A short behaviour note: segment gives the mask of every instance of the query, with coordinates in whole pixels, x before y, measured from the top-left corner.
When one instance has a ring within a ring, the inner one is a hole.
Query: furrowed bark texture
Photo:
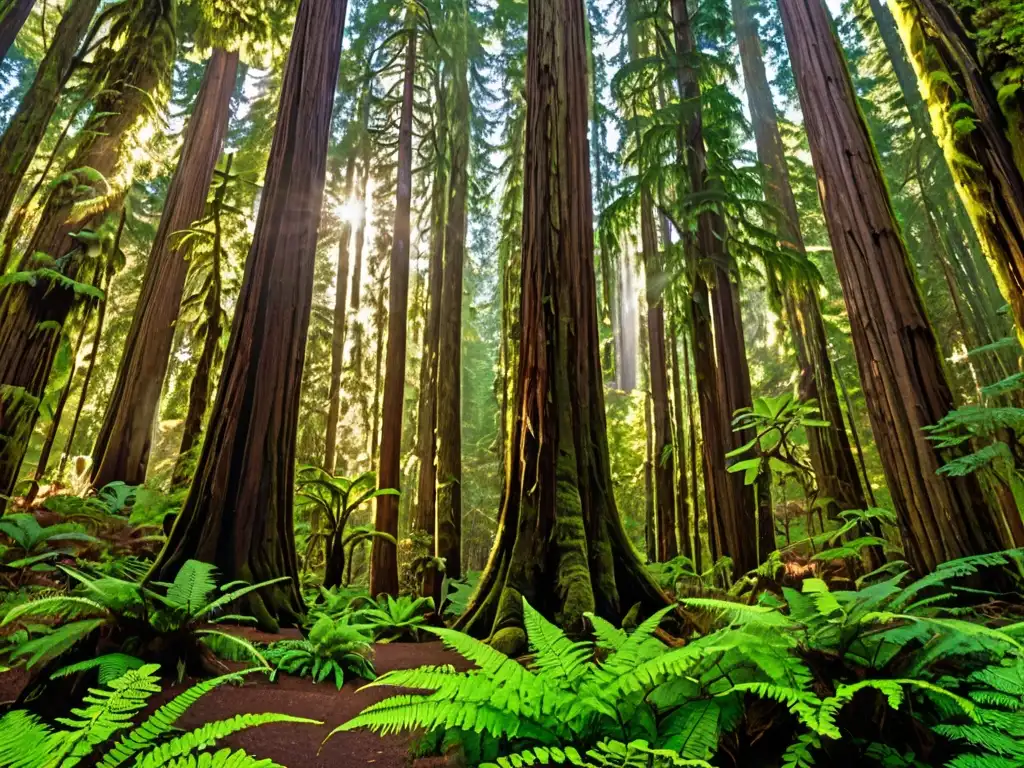
[[[447,575],[451,578],[461,578],[462,478],[461,358],[463,277],[466,242],[470,115],[466,36],[468,29],[468,11],[463,8],[461,37],[452,89],[451,153],[451,176],[446,230],[440,330],[437,408],[437,517],[436,554],[445,559]]]
[[[703,439],[705,487],[712,557],[727,555],[733,559],[737,574],[754,569],[767,552],[768,543],[760,539],[757,521],[757,501],[753,488],[744,485],[741,475],[727,473],[726,453],[752,439],[752,434],[732,432],[731,420],[735,411],[751,404],[750,384],[737,288],[726,266],[729,257],[725,252],[725,221],[717,211],[706,210],[698,216],[696,239],[691,245],[696,257],[713,265],[714,281],[711,290],[699,272],[695,280],[692,303],[693,351]],[[679,63],[677,75],[681,95],[687,103],[700,105],[701,94],[698,74],[692,63],[697,48],[685,0],[672,0],[671,6],[675,45]],[[691,194],[699,194],[709,187],[701,108],[696,108],[684,131],[683,138]]]
[[[581,631],[587,610],[617,622],[638,601],[647,612],[663,605],[665,599],[642,566],[622,527],[612,492],[598,333],[587,125],[588,107],[584,6],[581,0],[536,0],[529,5],[527,69],[527,120],[524,187],[520,346],[513,422],[506,461],[506,484],[495,545],[477,591],[458,625],[475,635],[489,637],[494,646],[512,654],[523,647],[522,598],[571,631]]]
[[[311,308],[316,244],[322,203],[333,100],[338,73],[346,7],[345,0],[302,0],[296,17],[264,189],[213,411],[189,495],[152,574],[168,581],[188,558],[215,564],[225,578],[254,582],[286,576],[292,579],[254,593],[246,608],[267,628],[297,621],[303,609],[298,587],[293,518],[295,446],[304,350]]]
[[[926,573],[945,560],[1002,548],[1004,523],[988,504],[975,477],[946,478],[936,473],[943,462],[923,431],[951,410],[953,403],[934,337],[915,284],[906,248],[896,222],[881,171],[823,0],[781,0],[780,7],[819,184],[819,192],[846,301],[856,355],[872,426],[901,528],[908,561],[916,570]]]
[[[0,140],[0,223],[6,220],[18,190],[44,136],[59,102],[62,90],[70,74],[80,44],[88,30],[100,0],[71,0],[54,33],[54,37],[37,71],[33,81]]]
[[[64,324],[77,301],[98,299],[95,293],[87,291],[81,279],[101,268],[77,235],[89,230],[103,239],[114,232],[102,229],[109,213],[120,206],[131,172],[130,152],[137,129],[145,119],[148,106],[166,97],[166,83],[174,53],[175,43],[167,7],[154,0],[136,10],[127,30],[130,40],[148,40],[150,58],[145,66],[136,65],[136,47],[126,46],[108,59],[109,78],[106,89],[97,96],[86,133],[64,167],[60,182],[50,187],[35,230],[27,246],[18,271],[35,273],[34,280],[12,282],[0,290],[0,495],[11,495],[38,412],[38,405],[49,377]],[[100,259],[111,244],[106,241],[100,249]],[[6,505],[0,499],[0,513]]]
[[[410,16],[407,24],[408,38],[404,73],[403,96],[400,123],[393,244],[391,258],[386,368],[383,393],[378,482],[379,488],[401,490],[400,452],[403,426],[407,331],[410,242],[411,237],[410,218],[412,183],[414,82],[416,59],[416,40],[415,23]],[[397,545],[380,537],[375,537],[372,544],[370,571],[370,591],[373,598],[380,594],[398,595]],[[377,498],[375,528],[397,539],[399,511],[398,496],[386,495]]]
[[[1024,337],[1024,159],[1024,112],[1016,95],[1000,100],[992,81],[993,71],[988,71],[978,49],[975,34],[946,0],[890,0],[889,4],[915,70],[931,116],[933,129],[943,150],[959,192],[1005,298],[1009,302],[1020,338]]]
[[[152,440],[152,430],[172,349],[175,328],[188,270],[188,249],[176,235],[187,229],[203,215],[209,189],[227,130],[231,99],[237,74],[238,54],[217,48],[207,64],[203,82],[186,131],[179,159],[149,257],[137,306],[126,340],[119,370],[93,452],[93,482],[98,488],[116,480],[138,486],[145,481]]]
[[[816,286],[807,284],[798,278],[781,286],[785,315],[793,340],[800,369],[799,394],[802,400],[817,400],[822,420],[830,422],[828,427],[808,430],[809,452],[821,497],[832,498],[841,510],[862,509],[866,506],[863,492],[834,381],[826,333]],[[784,148],[764,62],[757,21],[749,0],[731,0],[744,75],[744,80],[759,159],[766,169],[765,197],[777,207],[776,230],[782,244],[807,258],[795,199],[789,177]]]

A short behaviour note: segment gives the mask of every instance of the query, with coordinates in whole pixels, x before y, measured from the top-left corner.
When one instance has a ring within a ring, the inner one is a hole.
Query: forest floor
[[[242,713],[276,712],[323,721],[324,725],[271,724],[247,730],[226,739],[221,745],[245,749],[256,758],[268,758],[288,768],[346,768],[350,766],[371,766],[375,768],[404,768],[412,763],[409,753],[411,739],[408,733],[383,737],[365,730],[337,734],[321,747],[322,742],[334,728],[355,716],[367,706],[395,694],[397,689],[377,688],[359,691],[364,680],[348,680],[339,692],[331,682],[313,684],[310,680],[280,675],[275,683],[253,674],[242,686],[224,685],[207,694],[194,705],[179,722],[179,726],[187,729]],[[461,657],[444,649],[439,641],[426,643],[394,643],[375,646],[377,674],[425,665],[451,664],[463,671],[472,665]],[[0,676],[0,698],[9,702],[26,680],[24,674],[15,672]],[[167,687],[151,704],[162,703],[195,681],[186,681],[182,684]],[[444,760],[416,761],[417,766],[445,765]],[[281,639],[263,635],[260,640]]]

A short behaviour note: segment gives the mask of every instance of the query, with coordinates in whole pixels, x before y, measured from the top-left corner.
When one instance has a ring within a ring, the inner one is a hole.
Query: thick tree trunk
[[[0,60],[5,59],[18,34],[24,25],[31,13],[36,0],[8,0],[0,5]]]
[[[253,593],[247,607],[265,628],[296,622],[302,610],[293,527],[294,459],[304,351],[311,308],[318,225],[321,213],[333,100],[339,66],[346,5],[345,1],[302,0],[298,8],[261,202],[215,402],[191,490],[152,574],[169,581],[188,558],[215,564],[226,579],[256,582],[288,575],[293,580]]]
[[[447,576],[460,579],[462,573],[461,545],[462,521],[462,460],[461,365],[463,274],[466,247],[470,112],[467,64],[468,8],[463,7],[459,42],[456,59],[452,93],[451,177],[447,217],[440,331],[437,416],[437,555],[445,559]]]
[[[175,327],[188,270],[187,248],[176,235],[185,230],[201,217],[226,132],[237,71],[238,54],[217,48],[208,62],[202,86],[186,130],[177,168],[171,183],[157,233],[151,249],[135,314],[125,343],[118,374],[93,451],[93,483],[101,487],[115,480],[138,486],[145,481],[152,439],[153,426],[172,349]]]
[[[336,468],[337,434],[340,412],[341,380],[343,367],[346,330],[349,269],[349,249],[351,237],[351,223],[347,219],[342,222],[339,237],[338,258],[335,289],[335,306],[333,322],[328,412],[327,417],[324,466],[325,471],[333,475]],[[350,202],[353,190],[356,156],[353,150],[347,160],[345,176],[344,199],[346,203]]]
[[[428,268],[427,307],[421,367],[417,427],[417,455],[420,463],[417,495],[413,515],[413,529],[430,537],[429,554],[434,553],[433,538],[435,534],[437,392],[444,257],[445,224],[447,201],[447,123],[446,92],[438,83],[436,89],[437,106],[435,141],[435,170],[432,182],[431,202],[432,210],[430,256]]]
[[[386,369],[383,396],[382,425],[378,471],[379,488],[401,490],[400,455],[403,425],[407,334],[409,267],[411,238],[410,217],[412,191],[413,119],[416,56],[416,32],[414,19],[410,11],[407,20],[407,43],[399,134],[397,177],[397,191],[391,259]],[[372,544],[370,574],[370,591],[373,598],[380,594],[398,595],[397,549],[394,543],[381,537],[375,537]],[[377,498],[375,528],[398,539],[398,496],[386,495]]]
[[[1003,548],[1004,521],[987,503],[975,477],[946,478],[936,473],[943,462],[922,429],[937,422],[954,406],[935,340],[914,281],[912,269],[843,56],[822,0],[781,0],[780,7],[818,179],[821,200],[846,301],[854,345],[869,412],[896,514],[900,520],[908,562],[921,573],[946,560]]]
[[[827,338],[816,286],[790,280],[782,289],[786,320],[792,336],[801,372],[799,391],[801,400],[817,400],[822,419],[829,422],[829,427],[808,430],[809,451],[821,497],[832,498],[839,509],[864,509],[865,501],[833,377]],[[799,221],[799,215],[789,176],[778,120],[764,63],[757,21],[750,0],[731,0],[743,69],[744,81],[759,158],[766,171],[765,197],[777,207],[776,231],[782,244],[807,258]]]
[[[585,612],[592,611],[616,623],[638,601],[646,612],[663,605],[666,600],[642,566],[621,525],[612,492],[598,332],[587,124],[588,112],[584,7],[582,0],[536,0],[529,4],[526,89],[527,107],[526,168],[524,178],[521,332],[514,424],[506,459],[506,482],[496,542],[477,591],[459,625],[477,636],[489,636],[494,646],[512,654],[523,648],[522,598],[571,631],[583,631]]]
[[[99,0],[71,0],[68,5],[56,30],[51,44],[39,66],[34,79],[0,140],[0,223],[6,220],[19,188],[42,140],[60,100],[63,89],[71,73],[76,55],[99,4]],[[17,0],[23,5],[31,6],[33,1]]]
[[[752,438],[752,434],[732,432],[732,417],[737,409],[751,405],[751,394],[737,288],[726,266],[728,256],[724,251],[725,222],[720,213],[708,210],[699,214],[697,226],[696,242],[691,244],[699,258],[713,265],[715,282],[710,293],[702,276],[695,279],[692,310],[693,346],[704,446],[704,474],[712,556],[727,555],[732,558],[738,573],[744,573],[754,568],[767,553],[757,525],[757,501],[753,488],[745,485],[741,474],[728,474],[725,454]],[[682,98],[690,104],[700,105],[701,94],[697,71],[693,64],[696,45],[685,0],[671,0],[673,28],[678,63],[677,77]],[[703,133],[702,109],[696,108],[683,131],[691,194],[699,194],[707,190],[707,167]]]
[[[1024,161],[1015,147],[1021,144],[1024,113],[1016,96],[999,101],[991,79],[995,71],[985,69],[999,63],[981,60],[974,31],[968,28],[951,3],[941,0],[891,0],[890,4],[931,114],[933,129],[946,156],[957,187],[1006,300],[1010,303],[1019,334],[1024,339]],[[959,105],[969,105],[967,112]]]
[[[51,370],[65,321],[83,294],[89,300],[101,298],[95,290],[89,291],[80,279],[89,269],[91,249],[84,248],[77,235],[90,230],[106,240],[112,230],[103,231],[108,214],[119,206],[124,192],[116,180],[130,177],[130,153],[136,134],[151,104],[163,99],[174,51],[173,27],[165,13],[169,9],[153,0],[134,17],[135,22],[126,32],[129,43],[110,58],[110,84],[96,99],[80,143],[66,165],[62,183],[50,187],[35,231],[28,244],[19,271],[35,273],[33,281],[17,281],[0,288],[0,445],[0,497],[11,494],[38,412],[38,405]],[[146,39],[153,52],[146,66],[136,64],[138,41]],[[76,212],[76,203],[91,200],[84,214]],[[110,243],[107,239],[101,255],[105,255]],[[6,504],[0,499],[0,513]]]

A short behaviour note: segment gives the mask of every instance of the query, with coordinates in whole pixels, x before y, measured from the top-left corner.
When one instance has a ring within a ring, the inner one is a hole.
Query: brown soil
[[[274,684],[255,674],[240,686],[225,684],[200,699],[179,722],[180,727],[189,728],[242,713],[277,712],[322,721],[324,725],[277,724],[258,727],[235,735],[218,745],[245,749],[256,758],[268,758],[288,768],[347,768],[351,766],[372,766],[376,768],[401,768],[410,765],[409,748],[412,739],[408,733],[385,737],[363,730],[336,734],[325,744],[321,744],[334,728],[355,716],[364,708],[395,693],[395,689],[375,688],[359,691],[366,681],[348,681],[340,692],[329,682],[314,684],[308,680],[281,675]],[[439,642],[413,644],[399,643],[376,646],[376,668],[379,675],[391,670],[428,665],[450,664],[461,670],[470,668],[471,664],[456,654],[446,651]],[[24,675],[17,675],[20,684],[9,674],[0,677],[0,686],[8,696],[10,689],[24,684]],[[165,689],[161,702],[184,688],[184,684]]]

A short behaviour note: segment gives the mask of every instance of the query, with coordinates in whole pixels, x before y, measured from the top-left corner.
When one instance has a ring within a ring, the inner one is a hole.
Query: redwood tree
[[[139,128],[150,118],[149,110],[166,98],[175,50],[174,5],[161,0],[137,0],[112,7],[112,41],[96,53],[94,92],[98,94],[80,140],[57,180],[50,186],[35,230],[27,245],[15,279],[0,287],[0,446],[0,496],[11,494],[38,411],[38,404],[48,379],[65,321],[77,301],[103,299],[102,292],[87,287],[88,275],[102,268],[94,256],[107,257],[118,225],[108,214],[120,206],[132,170],[133,148]]]
[[[470,100],[468,76],[468,7],[459,8],[453,48],[454,68],[451,98],[451,135],[450,188],[445,235],[444,266],[441,307],[437,409],[437,555],[445,559],[446,574],[451,578],[461,578],[462,458],[461,357],[463,281],[467,226],[467,195],[469,183],[470,123]]]
[[[227,129],[238,64],[238,54],[216,47],[207,65],[202,84],[186,129],[178,164],[170,185],[160,222],[148,259],[143,283],[123,352],[119,370],[93,451],[92,481],[98,488],[116,480],[137,486],[145,481],[152,439],[152,428],[169,362],[182,295],[188,271],[187,248],[178,235],[201,217]]]
[[[523,648],[522,598],[569,629],[582,630],[585,612],[592,611],[616,623],[638,601],[646,612],[664,604],[664,597],[645,571],[623,529],[612,491],[598,331],[588,140],[588,93],[584,6],[582,0],[532,0],[529,4],[526,89],[527,113],[523,216],[519,354],[512,427],[507,446],[505,480],[496,542],[478,588],[458,626],[478,636],[489,636],[494,646],[512,654]]]
[[[1018,91],[1020,78],[1015,74],[1024,63],[1015,46],[1003,42],[1020,10],[1012,3],[968,3],[951,0],[891,0],[890,5],[929,108],[935,134],[944,151],[959,192],[1019,329],[1024,339],[1024,154],[1020,149],[1024,140],[1024,104]]]
[[[21,183],[43,138],[71,72],[80,46],[99,4],[99,0],[70,0],[55,31],[49,47],[37,70],[34,78],[0,140],[0,222],[6,219]]]
[[[914,280],[913,270],[845,62],[823,0],[780,0],[780,8],[818,181],[819,193],[846,302],[866,403],[896,513],[900,521],[908,563],[921,572],[929,571],[945,560],[1001,549],[1006,542],[1004,521],[986,501],[976,477],[948,478],[936,473],[944,462],[922,429],[939,421],[954,405],[934,336]]]
[[[821,496],[832,499],[842,509],[864,509],[866,504],[833,376],[826,332],[816,285],[798,276],[791,277],[781,286],[785,319],[793,340],[800,369],[799,392],[801,400],[817,400],[822,419],[830,424],[826,427],[808,430],[809,453]],[[791,184],[777,116],[764,63],[757,20],[750,0],[731,0],[743,69],[744,83],[759,159],[765,170],[765,195],[776,207],[775,230],[783,246],[793,250],[802,260],[807,258],[796,202]]]
[[[31,13],[36,0],[4,0],[0,5],[0,61],[6,57],[18,34]]]
[[[265,628],[296,621],[303,609],[298,587],[293,521],[295,446],[304,352],[311,309],[317,236],[323,196],[332,107],[338,72],[346,7],[346,0],[302,0],[297,12],[263,192],[214,406],[189,495],[152,573],[157,578],[170,580],[188,558],[215,564],[226,578],[254,582],[288,576],[292,579],[252,594],[247,607]]]
[[[404,398],[407,340],[409,261],[410,256],[413,141],[413,118],[416,54],[415,13],[409,10],[406,25],[407,40],[399,134],[396,202],[391,256],[386,371],[384,382],[378,478],[378,488],[400,490],[400,456],[404,409]],[[376,498],[376,531],[388,534],[392,540],[380,536],[374,537],[371,554],[370,575],[370,591],[372,596],[383,594],[396,595],[398,590],[397,548],[394,542],[398,534],[398,495],[384,495]]]

